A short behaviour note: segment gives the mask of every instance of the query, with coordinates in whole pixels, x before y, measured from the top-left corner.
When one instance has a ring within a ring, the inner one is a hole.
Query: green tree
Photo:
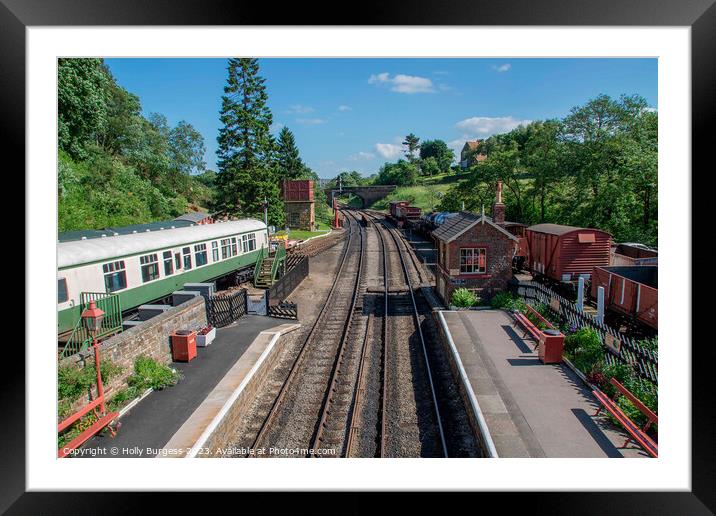
[[[420,146],[420,158],[424,161],[430,158],[435,158],[440,173],[448,173],[455,158],[454,151],[448,147],[446,143],[442,140],[437,139],[435,140],[425,140]]]
[[[298,147],[296,145],[295,138],[293,134],[287,127],[283,127],[279,133],[276,154],[280,178],[289,180],[302,178],[305,174],[306,166],[301,159]]]
[[[257,59],[233,58],[228,61],[228,78],[225,86],[220,117],[222,124],[218,138],[219,147],[217,151],[219,172],[217,178],[216,206],[217,210],[233,216],[261,216],[263,200],[267,198],[269,205],[269,222],[279,226],[283,225],[284,213],[278,185],[278,171],[275,162],[275,143],[269,131],[273,116],[267,105],[268,96],[265,85],[265,79],[259,75],[259,64]]]
[[[75,159],[83,159],[87,157],[87,145],[99,144],[99,136],[106,130],[108,119],[108,87],[111,81],[102,59],[71,59],[59,58],[58,63],[58,135],[59,147]]]
[[[420,147],[420,140],[417,136],[412,133],[407,135],[402,143],[406,148],[405,154],[410,162],[414,162],[416,158],[415,154]]]
[[[205,165],[204,156],[206,151],[203,136],[190,124],[182,119],[170,132],[168,136],[169,144],[169,153],[173,170],[186,175],[203,173],[205,169]]]

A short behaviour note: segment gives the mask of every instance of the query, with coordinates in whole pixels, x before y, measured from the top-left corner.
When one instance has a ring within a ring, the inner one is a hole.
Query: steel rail
[[[341,367],[345,359],[347,336],[352,323],[356,304],[360,293],[360,287],[363,270],[366,247],[365,231],[357,219],[349,210],[343,212],[351,216],[358,223],[360,238],[360,250],[358,268],[352,298],[349,309],[348,316],[344,325],[339,344],[339,348],[331,371],[331,377],[329,383],[329,387],[324,396],[320,407],[321,418],[312,438],[311,449],[318,450],[320,443],[323,439],[327,421],[334,401],[333,395],[338,393],[338,382],[342,372]],[[365,349],[365,342],[367,335],[367,328],[363,338],[363,349]],[[352,402],[356,399],[353,396]],[[348,410],[352,410],[351,406]],[[314,452],[312,456],[316,456]]]
[[[441,416],[431,369],[424,337],[420,323],[419,314],[410,276],[407,266],[403,257],[403,251],[398,238],[392,230],[385,228],[392,238],[396,245],[402,268],[408,287],[413,308],[413,318],[419,335],[425,362],[436,418],[441,443],[444,457],[448,457],[448,451]]]
[[[383,316],[381,320],[382,357],[383,356],[381,376],[381,395],[378,410],[380,414],[381,423],[378,429],[381,444],[378,450],[379,456],[383,458],[385,448],[384,429],[386,425],[386,413],[383,409],[383,401],[387,395],[386,380],[386,359],[388,301],[388,283],[387,252],[383,236],[371,216],[370,221],[380,238],[382,254],[384,293]],[[367,358],[367,347],[364,340],[358,372],[358,383],[355,394],[346,451],[346,457],[353,456],[353,449],[360,429],[357,419],[359,414],[355,407],[360,407],[363,398],[363,394],[366,390],[365,365]],[[370,313],[366,330],[366,335],[369,330],[374,316]]]
[[[351,245],[353,234],[353,225],[349,225],[349,232],[345,247],[341,259],[340,264],[332,285],[325,302],[319,314],[313,324],[309,333],[303,343],[289,371],[287,378],[283,383],[278,394],[261,426],[257,435],[252,444],[251,448],[256,449],[257,445],[265,436],[275,419],[279,408],[288,391],[289,386],[293,383],[300,365],[303,363],[309,347],[308,343],[313,342],[321,321],[326,313],[328,313],[327,309],[331,304],[332,299],[341,278]],[[258,457],[254,453],[249,457]]]

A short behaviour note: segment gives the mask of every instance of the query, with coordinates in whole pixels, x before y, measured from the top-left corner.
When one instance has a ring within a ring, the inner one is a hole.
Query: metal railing
[[[122,314],[120,296],[116,294],[112,294],[93,292],[82,292],[80,298],[80,313],[89,306],[90,301],[95,301],[96,306],[105,312],[100,331],[97,333],[96,338],[101,339],[107,336],[120,332],[122,329]],[[76,323],[68,341],[62,351],[59,357],[63,358],[74,354],[83,351],[88,348],[92,341],[92,337],[84,326],[80,317]]]

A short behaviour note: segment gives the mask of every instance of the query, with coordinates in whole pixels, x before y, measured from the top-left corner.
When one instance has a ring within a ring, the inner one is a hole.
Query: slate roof
[[[198,222],[202,220],[210,216],[206,213],[202,212],[190,212],[176,218],[173,220],[182,221]]]
[[[513,240],[519,240],[513,235],[500,226],[494,223],[490,217],[484,215],[480,216],[470,212],[464,211],[451,218],[432,232],[433,235],[440,240],[448,242],[452,241],[469,229],[479,223],[484,222],[489,224]]]

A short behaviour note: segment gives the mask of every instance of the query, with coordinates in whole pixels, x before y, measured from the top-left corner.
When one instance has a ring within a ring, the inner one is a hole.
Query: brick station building
[[[512,278],[512,259],[516,251],[519,239],[505,229],[505,206],[502,202],[502,183],[498,182],[496,201],[493,206],[492,219],[484,214],[479,215],[464,211],[451,218],[431,233],[438,244],[436,279],[437,292],[448,306],[455,289],[463,287],[473,291],[477,296],[490,298],[495,292],[505,289]]]

